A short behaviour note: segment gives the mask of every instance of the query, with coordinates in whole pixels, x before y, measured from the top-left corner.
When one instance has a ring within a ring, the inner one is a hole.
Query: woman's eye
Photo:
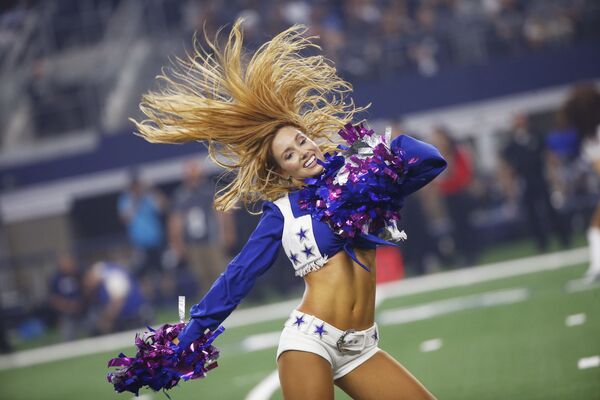
[[[306,142],[306,138],[303,138],[300,143],[302,145]]]
[[[292,153],[289,153],[285,155],[284,158],[286,160],[290,160],[292,156]]]

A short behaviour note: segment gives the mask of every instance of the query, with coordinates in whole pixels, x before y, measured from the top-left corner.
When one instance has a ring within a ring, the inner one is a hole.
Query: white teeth
[[[316,158],[313,154],[304,164],[304,167],[307,167],[313,163]]]

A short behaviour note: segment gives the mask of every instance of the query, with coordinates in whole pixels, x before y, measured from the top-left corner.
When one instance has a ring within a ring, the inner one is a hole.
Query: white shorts
[[[286,322],[280,338],[276,359],[284,352],[290,350],[304,351],[319,355],[327,360],[332,368],[334,380],[342,377],[352,371],[378,352],[379,332],[376,322],[371,328],[360,331],[347,330],[343,331],[311,315],[303,313],[294,309]]]

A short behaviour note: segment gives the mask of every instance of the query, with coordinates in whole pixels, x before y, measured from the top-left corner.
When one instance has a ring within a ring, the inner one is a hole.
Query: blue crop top
[[[296,276],[302,277],[311,272],[319,269],[324,266],[328,259],[342,250],[347,252],[351,258],[364,268],[368,270],[356,257],[353,248],[367,248],[374,249],[377,244],[391,244],[374,235],[363,236],[359,236],[353,239],[345,239],[335,233],[328,224],[313,217],[308,210],[301,210],[299,203],[299,191],[293,191],[272,203],[264,203],[268,212],[276,212],[280,217],[280,221],[283,225],[282,230],[281,243],[284,251],[295,271]]]
[[[316,220],[306,211],[300,209],[297,200],[299,192],[295,191],[274,202],[265,202],[263,206],[263,214],[256,228],[241,251],[230,263],[201,301],[190,309],[190,321],[179,336],[180,346],[186,347],[207,329],[214,330],[226,319],[253,287],[258,277],[265,273],[275,260],[282,242],[287,255],[296,271],[296,275],[302,276],[323,266],[327,259],[344,249],[356,261],[352,248],[375,248],[377,244],[390,244],[372,235],[365,235],[352,239],[345,239],[335,234],[326,223]],[[401,148],[405,159],[419,159],[415,163],[405,166],[409,169],[402,185],[402,196],[407,196],[425,185],[446,168],[446,162],[435,147],[405,135],[400,135],[391,142],[391,150],[397,154]],[[285,210],[286,200],[291,209]]]

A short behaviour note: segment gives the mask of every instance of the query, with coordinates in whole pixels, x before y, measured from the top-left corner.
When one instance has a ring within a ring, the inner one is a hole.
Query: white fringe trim
[[[327,262],[328,260],[328,256],[324,256],[311,262],[307,264],[296,270],[295,275],[301,277],[305,276],[306,275],[311,272],[318,270],[324,266]]]

